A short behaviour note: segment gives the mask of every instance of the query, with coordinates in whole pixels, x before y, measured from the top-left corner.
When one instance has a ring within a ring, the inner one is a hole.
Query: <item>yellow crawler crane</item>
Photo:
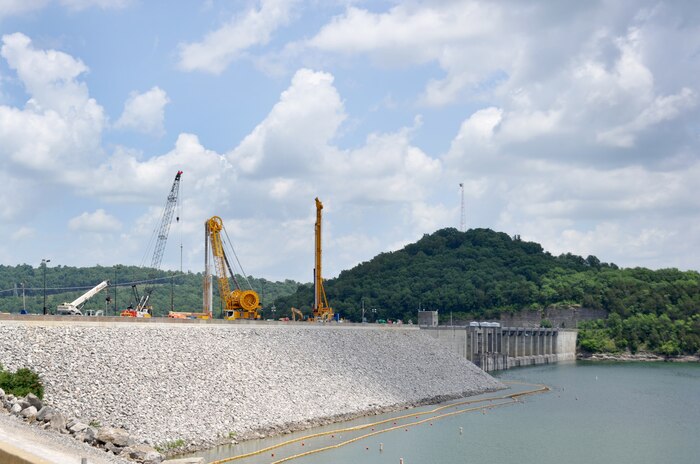
[[[315,239],[315,257],[314,280],[314,299],[313,314],[310,320],[319,321],[329,321],[333,319],[334,314],[332,308],[329,307],[323,284],[322,271],[322,244],[321,240],[322,232],[322,215],[323,203],[317,198],[315,198],[316,208]]]
[[[224,319],[230,320],[245,319],[253,320],[262,318],[259,312],[260,306],[260,299],[258,294],[253,290],[243,290],[239,284],[231,268],[223,246],[220,233],[224,229],[222,220],[219,216],[214,216],[207,221],[205,225],[207,235],[211,244],[212,255],[218,278],[218,282],[220,297],[224,303]],[[236,288],[231,292],[226,271],[228,270]]]

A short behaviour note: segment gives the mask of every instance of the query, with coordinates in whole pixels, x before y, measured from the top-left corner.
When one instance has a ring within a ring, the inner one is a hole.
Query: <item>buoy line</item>
[[[270,464],[278,464],[321,452],[339,448],[366,438],[402,428],[413,427],[431,421],[469,412],[513,404],[520,397],[550,391],[550,388],[542,384],[532,384],[514,381],[503,381],[504,384],[535,386],[539,388],[493,397],[467,400],[437,407],[428,411],[416,412],[371,423],[316,433],[292,439],[255,451],[211,462],[210,464],[223,464],[268,452],[291,444],[329,435],[357,431],[391,422],[395,422],[412,417],[418,417],[434,413],[450,408],[491,401],[489,405],[457,410],[429,417],[418,421],[397,425],[384,429],[371,432],[343,442],[307,451],[274,461]],[[499,403],[492,403],[498,400],[507,400]]]

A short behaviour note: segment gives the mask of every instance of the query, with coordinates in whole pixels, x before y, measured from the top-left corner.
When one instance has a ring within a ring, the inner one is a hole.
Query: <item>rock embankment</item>
[[[29,424],[34,425],[43,430],[70,436],[80,443],[84,443],[107,452],[111,456],[120,456],[139,463],[148,464],[157,464],[163,462],[163,456],[150,446],[139,442],[124,430],[112,427],[100,427],[97,423],[86,424],[75,418],[66,418],[61,412],[50,406],[44,404],[42,400],[31,392],[24,397],[16,397],[11,394],[5,394],[4,390],[0,388],[0,402],[9,414],[13,415]]]
[[[0,324],[0,363],[10,369],[29,367],[40,374],[45,385],[45,399],[64,414],[125,429],[132,435],[165,449],[179,445],[208,446],[233,437],[244,438],[308,427],[323,422],[405,406],[469,395],[504,388],[500,383],[464,359],[447,351],[434,340],[417,330],[307,326],[124,324],[109,326],[35,326]]]

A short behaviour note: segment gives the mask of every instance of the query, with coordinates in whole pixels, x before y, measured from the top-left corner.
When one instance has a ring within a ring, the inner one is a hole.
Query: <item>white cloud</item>
[[[59,3],[64,6],[74,10],[83,10],[92,7],[97,7],[103,9],[121,9],[126,7],[133,3],[133,0],[59,0]]]
[[[495,46],[503,41],[504,13],[497,5],[472,1],[425,4],[418,2],[409,2],[395,6],[386,12],[373,12],[353,6],[348,7],[345,13],[335,18],[304,44],[308,48],[345,55],[366,54],[372,57],[378,65],[402,67],[436,62],[449,73],[445,79],[429,81],[423,100],[428,105],[444,105],[456,100],[465,87],[478,84],[493,72],[508,68],[507,64],[515,61],[518,54],[518,42],[512,41],[508,47]]]
[[[502,136],[510,142],[517,141],[525,141],[542,135],[551,134],[558,130],[561,117],[561,111],[555,110],[547,111],[531,111],[521,112],[515,111],[508,113],[501,123]]]
[[[144,93],[139,94],[133,93],[125,103],[124,110],[121,116],[115,124],[115,127],[121,129],[129,129],[144,133],[148,133],[158,135],[163,135],[164,131],[164,108],[170,101],[165,91],[156,86]]]
[[[0,0],[0,18],[23,14],[35,11],[40,10],[50,4],[52,0]],[[131,4],[133,0],[58,0],[57,3],[69,9],[79,11],[95,6],[104,9],[117,9],[124,8]]]
[[[620,167],[576,165],[565,159],[535,159],[519,156],[524,144],[516,139],[506,144],[499,142],[500,133],[489,130],[497,120],[497,111],[482,110],[466,120],[444,159],[447,169],[475,182],[480,188],[466,190],[468,226],[473,227],[490,227],[536,241],[555,254],[567,252],[598,255],[601,259],[624,265],[638,265],[654,267],[675,265],[685,269],[693,266],[676,242],[682,230],[696,230],[700,225],[697,215],[700,210],[700,201],[694,193],[696,179],[700,176],[700,163],[695,159],[659,170],[654,166],[633,165]],[[479,124],[490,111],[494,116],[488,124]]]
[[[235,180],[235,175],[229,163],[219,154],[202,146],[196,135],[183,133],[178,136],[174,148],[167,153],[143,160],[138,152],[122,149],[118,149],[109,159],[92,173],[93,177],[102,181],[78,185],[79,179],[73,179],[77,189],[85,195],[96,196],[118,202],[148,202],[158,204],[165,200],[164,186],[171,186],[177,171],[183,170],[182,178],[188,185],[189,193],[199,201],[198,206],[204,206],[207,202],[225,201],[226,185],[225,179],[230,182]],[[123,179],[128,179],[129,188],[125,188]]]
[[[50,0],[0,0],[0,18],[21,14],[43,8]]]
[[[445,2],[441,4],[423,7],[410,4],[398,5],[383,13],[376,13],[350,6],[343,15],[335,17],[307,42],[308,46],[322,50],[348,54],[369,53],[394,62],[423,63],[434,59],[445,51],[444,45],[448,43],[462,43],[488,33],[495,32],[499,21],[498,11],[490,6],[472,2]]]
[[[677,118],[684,110],[692,108],[697,105],[697,93],[689,88],[683,88],[678,94],[667,96],[660,96],[655,98],[653,102],[636,117],[630,121],[616,127],[598,133],[597,140],[603,143],[625,148],[630,148],[634,146],[637,134],[660,122],[671,120]]]
[[[452,144],[458,144],[466,146],[473,144],[485,146],[489,145],[495,133],[496,129],[503,119],[503,110],[495,107],[491,107],[475,111],[469,118],[462,122],[459,132]]]
[[[108,233],[116,233],[122,226],[119,220],[104,211],[106,210],[100,208],[92,213],[84,212],[68,221],[68,228],[73,231],[81,232]]]
[[[319,160],[332,150],[329,144],[346,116],[339,94],[333,85],[333,76],[327,73],[301,69],[294,75],[290,87],[282,93],[280,99],[267,116],[229,155],[231,162],[240,167],[242,172],[262,177],[274,177],[282,174],[298,176],[299,174],[319,169],[313,160]]]
[[[81,61],[62,52],[51,50],[38,50],[33,47],[30,38],[20,33],[3,36],[0,54],[17,75],[31,96],[23,109],[0,105],[0,156],[11,162],[6,168],[16,166],[38,171],[49,171],[54,169],[59,173],[68,166],[82,164],[100,154],[101,133],[105,122],[103,109],[94,99],[90,98],[85,84],[78,81],[77,77],[88,69]]]
[[[430,204],[423,202],[417,202],[411,205],[411,219],[417,230],[428,231],[433,231],[446,226],[458,227],[454,220],[458,216],[456,208],[448,208],[444,205],[440,204]]]
[[[21,226],[14,232],[13,232],[11,236],[12,240],[17,241],[25,240],[31,238],[32,238],[36,235],[36,231],[33,227]]]
[[[154,156],[154,140],[137,147],[122,146],[124,134],[114,130],[104,141],[105,114],[85,86],[88,64],[103,76],[100,61],[87,63],[62,51],[43,49],[21,33],[3,36],[3,92],[14,92],[0,102],[0,227],[10,245],[18,247],[29,240],[10,241],[20,227],[32,227],[38,244],[49,244],[47,221],[69,221],[60,205],[88,197],[123,226],[108,248],[98,237],[88,245],[66,239],[65,260],[136,260],[158,220],[175,172],[183,169],[180,220],[170,239],[184,241],[185,267],[202,269],[202,221],[213,214],[223,217],[247,271],[268,277],[311,279],[315,195],[325,202],[327,276],[331,276],[384,250],[396,248],[438,228],[459,223],[458,182],[465,182],[468,227],[490,227],[540,242],[552,252],[571,251],[623,264],[697,266],[700,203],[694,189],[700,173],[697,157],[700,28],[687,7],[644,1],[566,3],[565,7],[546,2],[411,1],[382,4],[354,3],[319,29],[285,27],[296,13],[308,14],[293,2],[245,2],[256,6],[234,16],[222,12],[225,24],[196,43],[183,45],[178,60],[182,69],[221,72],[235,60],[274,57],[285,66],[264,88],[277,88],[281,79],[292,78],[277,102],[262,109],[268,114],[240,122],[254,128],[231,147],[213,149],[211,133],[166,134],[176,142]],[[160,88],[179,90],[158,81],[159,87],[131,96],[114,128],[164,133],[163,113],[169,97]],[[226,119],[241,106],[227,103],[232,94],[201,93],[208,98],[221,98],[217,108]],[[417,105],[424,105],[425,126],[404,127]],[[65,8],[118,6],[122,3],[73,2]],[[338,4],[313,11],[313,25]],[[164,266],[179,268],[179,259],[166,256]],[[239,77],[251,82],[262,77],[249,75],[247,65]],[[129,88],[147,89],[156,83],[152,79]],[[191,76],[214,84],[216,76]],[[0,246],[0,256],[18,257]],[[376,104],[389,94],[387,105]],[[284,45],[289,35],[298,41]]]
[[[236,15],[227,23],[218,29],[207,34],[201,42],[180,45],[180,68],[185,71],[201,71],[218,74],[224,71],[228,65],[248,49],[254,46],[268,43],[276,30],[290,22],[291,14],[297,0],[259,0],[259,8],[252,8],[242,14]]]
[[[269,182],[269,197],[280,198],[283,192],[293,198],[299,198],[315,188],[327,192],[341,202],[395,202],[401,204],[422,201],[431,189],[430,185],[439,177],[442,164],[411,144],[410,138],[415,128],[405,128],[393,133],[370,134],[363,145],[353,150],[342,150],[333,143],[346,116],[344,107],[330,74],[303,69],[295,74],[289,88],[282,93],[280,99],[267,116],[228,156],[232,165],[241,170],[241,181]]]

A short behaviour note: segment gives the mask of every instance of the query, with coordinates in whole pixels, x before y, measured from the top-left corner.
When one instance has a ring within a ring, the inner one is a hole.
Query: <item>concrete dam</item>
[[[161,319],[123,322],[124,318],[89,318],[45,316],[1,316],[0,321],[0,362],[9,371],[26,366],[39,373],[45,386],[45,400],[71,418],[124,428],[156,445],[181,441],[202,448],[228,441],[283,433],[348,418],[501,389],[503,385],[418,327],[357,324],[326,324],[275,322],[176,321]]]
[[[556,328],[506,327],[494,326],[452,326],[420,327],[424,332],[441,343],[451,352],[464,357],[486,371],[502,370],[514,367],[552,363],[576,359],[576,350],[577,330]]]

